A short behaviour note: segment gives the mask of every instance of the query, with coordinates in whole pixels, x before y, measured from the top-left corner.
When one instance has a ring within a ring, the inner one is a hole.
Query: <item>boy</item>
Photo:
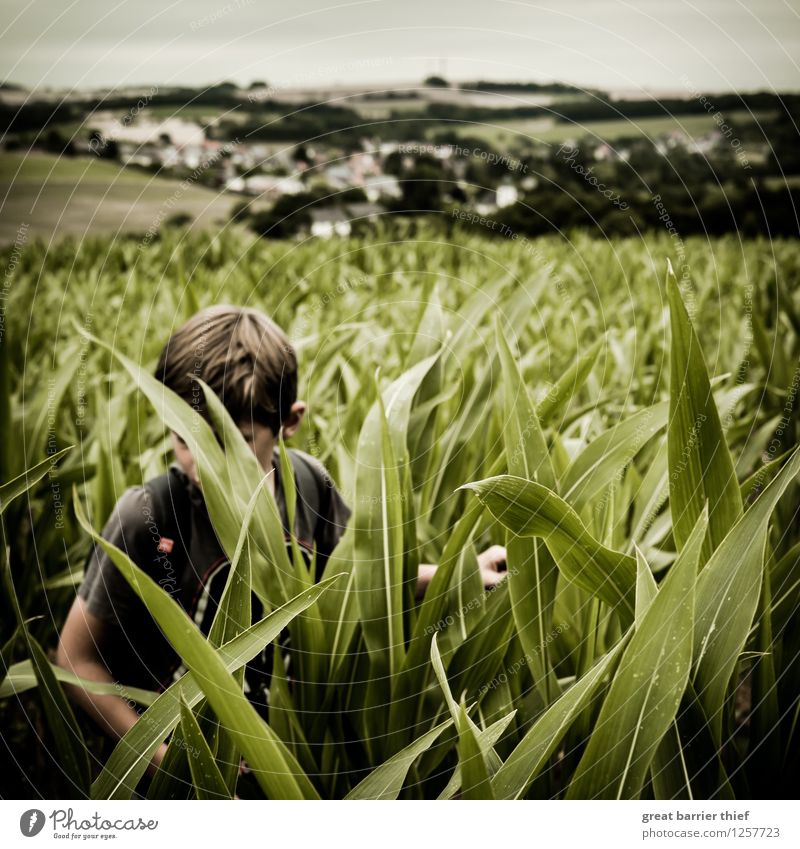
[[[298,491],[294,534],[309,559],[316,548],[318,577],[346,526],[350,512],[320,462],[301,452],[290,450],[291,469],[281,468],[275,443],[281,430],[287,439],[296,433],[307,407],[297,396],[297,360],[285,333],[258,310],[219,305],[199,312],[170,338],[161,355],[155,376],[206,417],[204,397],[195,379],[200,378],[215,391],[242,432],[265,472],[273,471],[269,483],[289,538],[282,477],[293,473]],[[214,533],[198,482],[191,452],[175,433],[172,438],[176,461],[167,474],[123,493],[102,535],[121,549],[177,600],[204,633],[208,632],[230,565]],[[83,678],[159,690],[181,673],[180,661],[147,610],[107,556],[96,545],[89,560],[85,577],[62,630],[57,655],[58,664]],[[139,718],[135,708],[120,696],[92,694],[78,687],[70,687],[70,695],[111,737],[121,738]],[[263,708],[268,697],[271,645],[246,669],[246,689],[253,703]],[[495,545],[478,557],[485,584],[490,587],[502,578],[497,568],[505,561],[505,550]],[[421,565],[417,593],[423,593],[436,567]],[[159,765],[167,748],[163,745],[153,762]],[[254,621],[262,615],[254,596]]]

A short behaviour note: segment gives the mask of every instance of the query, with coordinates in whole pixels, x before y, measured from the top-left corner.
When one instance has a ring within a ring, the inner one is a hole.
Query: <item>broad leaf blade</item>
[[[643,447],[667,425],[669,416],[669,403],[665,402],[640,410],[594,438],[569,466],[561,483],[561,490],[565,499],[578,511],[591,503],[593,498],[609,486],[620,480],[622,473]]]
[[[2,584],[14,610],[17,621],[17,628],[28,648],[48,729],[56,749],[58,760],[70,783],[70,790],[77,796],[89,797],[90,775],[88,753],[78,724],[68,700],[55,675],[44,651],[28,630],[12,580],[4,533],[0,537],[0,568],[2,572]]]
[[[192,711],[182,698],[181,703],[181,725],[182,735],[187,747],[186,751],[195,790],[198,799],[220,799],[231,798],[228,789],[209,746]]]
[[[674,721],[690,673],[695,607],[695,586],[698,563],[707,527],[707,516],[704,512],[664,582],[640,620],[623,656],[603,705],[590,740],[569,787],[568,798],[638,798],[640,794],[659,743]]]
[[[0,484],[0,515],[3,514],[12,501],[30,489],[42,479],[73,446],[69,446],[56,452],[15,478],[7,482]]]
[[[720,544],[699,576],[697,588],[697,612],[694,645],[693,683],[718,743],[721,737],[722,723],[722,707],[734,668],[747,640],[760,597],[769,519],[781,496],[800,472],[800,449],[798,449]]]
[[[472,726],[468,720],[465,707],[462,703],[459,712],[458,735],[459,733],[458,748],[462,790],[462,798],[480,800],[487,799],[492,800],[494,796],[484,755]]]
[[[92,798],[129,798],[146,769],[155,751],[180,719],[180,694],[192,708],[202,700],[203,692],[194,673],[189,672],[158,696],[142,717],[116,746],[92,788]],[[305,591],[276,610],[219,649],[219,654],[229,672],[239,670],[269,643],[275,640],[294,618],[316,601],[338,578],[333,577]]]
[[[374,770],[346,795],[346,799],[396,800],[401,791],[410,767],[419,756],[429,749],[442,733],[453,724],[453,720],[449,719],[427,732]]]
[[[318,794],[291,754],[259,716],[225,666],[224,662],[174,599],[161,588],[122,552],[95,532],[88,523],[76,496],[76,512],[80,523],[108,555],[133,589],[146,605],[161,629],[189,668],[197,674],[207,698],[219,720],[235,738],[256,777],[269,798],[316,798]]]
[[[492,780],[495,797],[499,799],[516,799],[521,797],[544,767],[575,720],[590,703],[608,674],[613,670],[614,665],[626,643],[624,638],[584,676],[562,695],[534,724],[502,765]]]
[[[551,666],[546,636],[550,630],[558,571],[553,559],[542,540],[519,537],[509,530],[507,542],[509,591],[515,625],[534,672],[534,679],[546,706],[558,696],[558,684]],[[503,432],[508,473],[542,484],[555,490],[555,476],[537,414],[498,322],[497,335],[503,373],[504,401]]]
[[[590,535],[573,509],[552,491],[536,483],[507,475],[467,484],[464,488],[471,489],[500,522],[520,536],[542,536],[564,577],[605,601],[617,610],[625,628],[633,621],[636,572],[635,559],[604,547]]]
[[[670,418],[668,432],[669,482],[674,535],[679,549],[685,544],[707,501],[709,509],[709,529],[701,563],[706,562],[712,551],[716,549],[742,514],[742,499],[733,464],[720,421],[701,347],[681,297],[677,282],[670,269],[667,278],[667,293],[670,309],[672,337],[670,352]]]

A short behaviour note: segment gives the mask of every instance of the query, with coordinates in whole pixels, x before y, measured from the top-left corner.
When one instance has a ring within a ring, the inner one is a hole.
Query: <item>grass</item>
[[[158,177],[139,170],[88,157],[59,157],[46,154],[2,153],[0,157],[0,195],[3,199],[3,212],[0,218],[0,245],[13,242],[22,223],[27,223],[29,238],[39,237],[49,242],[55,234],[82,237],[90,233],[144,233],[160,218],[185,211],[200,227],[227,221],[235,199],[196,185],[183,188],[180,181]]]
[[[800,272],[795,242],[688,238],[681,259],[669,234],[607,243],[584,236],[508,242],[463,232],[331,242],[267,243],[226,235],[172,231],[140,252],[137,239],[88,238],[77,253],[70,242],[17,249],[0,350],[0,414],[5,432],[21,432],[20,450],[1,449],[0,508],[8,554],[0,647],[8,675],[0,684],[0,730],[24,771],[3,770],[1,794],[130,798],[154,748],[170,738],[167,760],[151,792],[170,797],[231,797],[242,752],[267,798],[746,798],[779,796],[798,779],[798,581],[796,372],[800,303],[790,283]],[[296,342],[310,415],[294,444],[323,460],[354,510],[350,526],[319,582],[285,546],[263,473],[219,401],[210,394],[213,428],[149,376],[163,342],[198,306],[225,301],[259,306],[284,326]],[[102,755],[86,722],[71,715],[48,656],[92,540],[104,546],[185,661],[190,672],[162,695],[134,694],[148,711],[121,743]],[[187,623],[176,603],[97,533],[121,492],[165,469],[167,428],[178,432],[198,459],[206,505],[235,572],[208,641]],[[294,665],[291,682],[275,669],[266,721],[242,698],[238,669],[285,628],[290,631]],[[474,551],[499,540],[507,543],[509,576],[495,591],[484,593]],[[408,585],[419,561],[440,564],[424,599],[417,603]],[[261,622],[240,619],[252,586],[267,613]],[[46,727],[45,746],[33,737],[36,726]],[[682,271],[680,282],[667,271],[667,259]],[[187,739],[199,763],[186,762]]]
[[[584,123],[558,123],[549,117],[509,122],[495,126],[483,125],[455,125],[457,135],[481,137],[498,150],[525,145],[529,140],[554,144],[570,139],[589,137],[611,143],[621,138],[643,136],[653,139],[675,132],[681,132],[690,137],[699,137],[715,130],[717,126],[711,115],[676,115],[671,116],[603,121],[588,121]],[[746,112],[735,112],[726,117],[726,121],[753,121],[753,116]],[[756,114],[754,119],[758,120],[766,116]]]

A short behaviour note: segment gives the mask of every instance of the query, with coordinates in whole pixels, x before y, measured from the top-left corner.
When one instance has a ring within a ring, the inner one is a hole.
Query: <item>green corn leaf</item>
[[[481,761],[492,774],[500,767],[501,762],[493,748],[492,735],[482,734],[480,730],[453,697],[437,642],[437,637],[435,634],[431,642],[431,664],[445,699],[445,703],[455,724],[461,741],[461,728],[468,727],[474,736],[481,755]],[[471,781],[480,777],[480,770],[473,763]],[[468,756],[472,758],[470,741],[466,742]],[[502,655],[497,659],[497,663],[502,662]],[[463,785],[463,770],[460,774]]]
[[[431,662],[433,669],[442,691],[446,705],[456,726],[458,726],[460,709],[458,704],[452,694],[443,662],[438,647],[438,637],[435,633],[430,645],[431,658]]]
[[[96,427],[97,435],[97,468],[92,487],[93,495],[93,518],[99,524],[104,524],[112,512],[120,494],[125,487],[125,477],[121,461],[112,436],[112,405],[105,392],[98,388],[96,395],[97,421]]]
[[[692,779],[684,754],[684,748],[677,721],[674,721],[658,745],[651,766],[651,778],[653,785],[654,794],[657,799],[692,799]]]
[[[379,399],[377,409],[377,421],[368,418],[359,441],[356,495],[353,523],[354,532],[355,588],[363,635],[377,676],[394,675],[399,669],[404,653],[402,590],[403,572],[403,516],[399,475],[387,421],[384,412],[383,402]]]
[[[701,347],[681,297],[677,282],[670,268],[667,278],[667,296],[670,308],[672,339],[670,349],[670,388],[668,445],[670,500],[674,534],[679,550],[685,544],[706,502],[709,506],[709,529],[701,560],[704,565],[742,514],[742,499],[733,464],[720,421]]]
[[[474,491],[481,501],[500,522],[520,536],[540,536],[545,539],[548,547],[564,577],[605,601],[617,611],[625,628],[633,621],[636,574],[635,559],[604,547],[590,535],[573,509],[552,491],[536,483],[507,475],[467,484],[463,487]]]
[[[408,716],[416,717],[422,705],[429,668],[430,648],[433,637],[447,628],[448,603],[461,560],[484,510],[479,501],[473,501],[466,509],[455,525],[442,552],[442,556],[420,606],[406,655],[399,673],[393,680],[392,701],[390,712],[390,725],[393,730],[409,727]]]
[[[327,562],[323,577],[327,578],[333,575],[343,576],[341,581],[320,599],[319,604],[320,616],[327,629],[326,645],[330,646],[330,675],[334,680],[349,657],[349,651],[359,624],[355,578],[353,547],[354,543],[354,532],[351,522]]]
[[[63,771],[72,795],[79,798],[88,797],[90,786],[89,758],[82,734],[68,700],[56,677],[44,651],[38,642],[30,633],[22,613],[12,579],[5,541],[5,532],[0,540],[0,567],[2,571],[2,585],[15,613],[18,632],[27,647],[36,680],[48,731],[54,745],[58,763]]]
[[[44,651],[38,642],[28,634],[28,645],[34,670],[37,677],[38,690],[42,700],[47,726],[54,740],[59,763],[70,783],[71,793],[77,796],[88,798],[90,791],[90,777],[88,751],[78,724],[69,702],[55,675]]]
[[[292,563],[297,580],[307,586],[312,583],[312,578],[309,572],[297,541],[295,528],[297,493],[293,467],[283,437],[279,441],[280,465],[282,472],[282,481],[287,514],[288,526],[290,530],[290,542],[292,553]]]
[[[0,699],[20,694],[35,688],[37,684],[36,674],[32,662],[28,659],[14,664],[8,668],[7,675],[0,685]],[[103,695],[121,695],[120,686],[116,684],[95,681],[81,678],[70,671],[50,663],[53,674],[58,682],[79,686],[91,693]],[[124,697],[134,701],[141,705],[150,705],[158,697],[155,692],[138,688],[124,687]]]
[[[508,581],[504,581],[487,594],[483,616],[478,616],[471,622],[466,636],[454,652],[448,666],[448,674],[457,692],[466,692],[473,698],[480,699],[498,684],[497,677],[502,671],[503,659],[513,634],[514,627]]]
[[[634,545],[640,543],[646,533],[653,524],[668,498],[669,493],[667,453],[666,448],[666,435],[662,435],[658,441],[649,465],[634,498],[634,514],[630,532],[630,539],[628,550],[632,552]]]
[[[424,296],[424,307],[416,331],[413,342],[405,362],[405,370],[409,369],[422,360],[437,353],[444,340],[446,323],[438,291],[438,283]]]
[[[511,753],[491,780],[495,797],[499,799],[516,799],[522,797],[546,764],[575,720],[591,702],[606,677],[612,673],[614,666],[626,643],[624,638],[609,652],[600,659],[589,672],[561,695],[559,699],[542,714]]]
[[[452,693],[437,642],[437,635],[434,634],[431,644],[431,664],[442,691],[447,708],[456,726],[459,743],[459,764],[463,754],[471,760],[474,754],[471,742],[474,738],[484,772],[489,769],[494,773],[500,766],[500,760],[493,748],[488,745],[489,736],[481,736],[481,731],[468,715],[464,706],[457,703]],[[473,761],[469,766],[470,774],[466,780],[480,783],[482,773],[481,766]],[[461,731],[465,728],[470,731],[470,735],[462,737]],[[461,781],[463,787],[465,779],[462,764]],[[490,793],[485,788],[474,792]],[[491,798],[491,795],[485,795],[477,798]],[[498,664],[502,660],[502,656],[497,659]],[[479,739],[486,744],[482,747]]]
[[[180,694],[192,708],[202,700],[203,692],[194,673],[189,672],[158,697],[135,725],[118,743],[92,787],[92,798],[129,798],[145,771],[155,751],[180,720]],[[219,655],[229,673],[239,670],[251,660],[269,643],[275,640],[296,616],[320,598],[338,578],[331,577],[297,596],[220,648]]]
[[[658,591],[658,587],[650,567],[642,553],[636,548],[637,570],[635,613],[635,624],[638,629]]]
[[[658,745],[673,723],[688,681],[691,663],[695,607],[695,587],[698,563],[709,520],[704,511],[662,585],[642,616],[621,660],[601,710],[594,730],[568,790],[567,798],[639,798]]]
[[[359,436],[356,481],[356,501],[353,518],[354,589],[363,633],[376,678],[387,672],[392,676],[398,672],[405,654],[403,616],[404,545],[403,540],[404,516],[402,480],[407,463],[406,439],[412,401],[422,381],[438,358],[438,353],[418,363],[390,385],[371,408]]]
[[[93,531],[82,511],[76,493],[76,514],[81,525],[106,552],[133,589],[145,603],[162,630],[189,668],[197,674],[208,700],[217,716],[236,740],[261,786],[269,798],[315,798],[318,794],[291,754],[258,715],[226,668],[223,660],[194,625],[179,604],[153,581],[122,552]]]
[[[414,407],[408,422],[408,443],[413,481],[421,485],[429,472],[429,465],[435,454],[435,446],[439,428],[435,425],[439,413],[438,408],[450,398],[457,387],[454,382],[442,392],[445,370],[444,360],[440,356],[421,383],[416,395]],[[425,302],[425,308],[419,322],[413,344],[406,359],[406,369],[439,351],[445,339],[445,320],[437,290],[435,287]]]
[[[552,617],[559,568],[543,540],[517,537],[509,530],[507,541],[508,585],[512,614],[516,628],[532,669],[535,683],[546,706],[555,700],[560,693],[550,658],[548,637],[552,630]]]
[[[483,505],[476,501],[468,506],[452,530],[441,556],[440,561],[426,592],[420,608],[404,666],[405,670],[418,669],[425,662],[430,653],[430,642],[434,634],[445,629],[449,593],[457,571],[458,564],[463,552],[468,546],[484,511]]]
[[[72,383],[76,372],[80,364],[79,347],[73,342],[62,351],[62,364],[56,368],[51,378],[48,391],[40,394],[33,409],[25,411],[24,422],[33,424],[28,434],[26,444],[33,455],[40,455],[47,450],[47,440],[48,428],[54,419],[67,391]]]
[[[622,472],[633,460],[641,449],[668,424],[669,405],[666,401],[635,413],[593,439],[569,466],[561,482],[561,491],[565,500],[579,512],[593,501],[595,497],[609,486],[620,480]]]
[[[501,738],[518,712],[513,710],[478,733],[478,742],[482,752],[486,752],[492,749]],[[458,763],[449,782],[438,798],[443,800],[453,798],[461,788],[461,767]]]
[[[546,705],[558,696],[558,685],[551,666],[546,636],[550,630],[558,571],[554,561],[542,540],[518,537],[509,530],[507,541],[509,585],[513,617],[525,651],[530,658],[536,684]],[[503,373],[504,399],[504,441],[508,473],[536,482],[555,490],[555,477],[545,439],[533,404],[529,396],[521,374],[498,323],[497,336]]]
[[[573,365],[569,367],[550,389],[537,406],[537,415],[543,426],[552,426],[556,418],[578,393],[586,382],[596,362],[605,340],[600,339],[590,347],[587,353],[578,357]]]
[[[14,682],[14,670],[23,664],[13,664],[13,659],[19,636],[19,628],[15,627],[6,641],[0,648],[0,699],[21,691],[16,688]],[[29,689],[36,686],[36,678],[29,660],[23,662],[28,668],[31,681],[30,686],[24,689]]]
[[[8,329],[4,327],[0,337],[0,433],[11,433],[13,420],[12,411],[12,396],[11,363],[9,354],[10,346]],[[0,481],[10,480],[14,474],[16,459],[10,441],[4,439],[0,445]],[[5,500],[0,497],[0,511]]]
[[[505,449],[509,473],[541,484],[551,489],[555,489],[555,478],[547,446],[536,411],[526,388],[521,374],[498,321],[496,332],[503,376],[504,398],[504,411],[503,420]]]
[[[390,436],[394,455],[398,463],[403,463],[407,455],[407,439],[412,403],[423,382],[440,357],[440,351],[414,365],[390,385],[382,394],[382,402]],[[379,419],[377,406],[373,406],[367,417],[367,421],[371,420],[373,433]]]
[[[374,770],[346,795],[345,799],[395,800],[401,791],[409,770],[418,757],[428,750],[448,727],[453,726],[453,720],[449,718],[421,736],[411,744],[393,756]]]
[[[757,633],[756,646],[762,655],[756,658],[751,672],[752,690],[752,710],[750,716],[750,759],[757,774],[769,774],[771,764],[779,763],[784,751],[781,742],[780,708],[776,675],[775,643],[771,612],[772,597],[770,569],[768,565],[763,571],[762,589],[756,614]],[[772,794],[777,797],[780,792],[780,780],[776,777],[768,780],[765,789],[770,786]]]
[[[187,745],[180,721],[173,731],[166,751],[163,758],[147,788],[146,797],[151,800],[160,799],[185,801],[195,796],[194,786],[187,753]],[[208,712],[208,704],[204,699],[198,707],[198,711]]]
[[[181,715],[180,725],[183,739],[186,745],[186,752],[196,795],[198,799],[231,799],[226,783],[221,774],[209,745],[201,730],[196,718],[184,699],[181,699],[180,705]]]
[[[436,444],[435,468],[423,487],[422,500],[423,504],[437,504],[439,508],[430,515],[431,521],[447,525],[455,521],[446,509],[452,510],[458,499],[449,497],[452,491],[467,477],[459,472],[458,458],[465,439],[476,433],[476,423],[484,417],[485,406],[492,390],[497,366],[491,358],[488,362],[477,362],[474,366],[473,382],[470,390],[465,387],[463,391],[469,391],[467,398],[458,406],[454,420],[449,421],[445,431],[439,435]]]
[[[720,544],[699,576],[697,588],[697,612],[694,642],[694,659],[693,682],[698,697],[712,727],[715,739],[720,742],[722,729],[722,707],[734,668],[747,640],[760,597],[769,519],[779,500],[800,471],[800,450],[796,450],[789,460]]]
[[[56,452],[15,478],[0,485],[0,515],[2,515],[13,500],[26,492],[34,486],[50,471],[54,468],[56,463],[75,446],[70,446]]]
[[[770,462],[766,463],[757,469],[747,478],[741,483],[740,488],[742,500],[746,503],[759,495],[767,484],[773,479],[790,455],[792,450],[788,450],[783,453]]]
[[[269,686],[269,723],[279,737],[295,755],[302,766],[308,773],[317,772],[318,768],[308,742],[293,699],[279,639],[274,642],[273,668]]]
[[[492,800],[494,796],[485,759],[472,724],[468,720],[465,707],[462,703],[459,710],[458,735],[458,749],[462,788],[461,795],[463,799]]]

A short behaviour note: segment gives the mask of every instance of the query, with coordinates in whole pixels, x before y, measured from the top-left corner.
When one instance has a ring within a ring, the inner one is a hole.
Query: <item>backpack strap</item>
[[[155,529],[160,537],[157,547],[158,556],[167,556],[175,575],[177,589],[181,587],[181,579],[190,558],[187,549],[191,527],[191,503],[187,488],[177,472],[172,469],[146,483],[145,487],[151,499]]]

